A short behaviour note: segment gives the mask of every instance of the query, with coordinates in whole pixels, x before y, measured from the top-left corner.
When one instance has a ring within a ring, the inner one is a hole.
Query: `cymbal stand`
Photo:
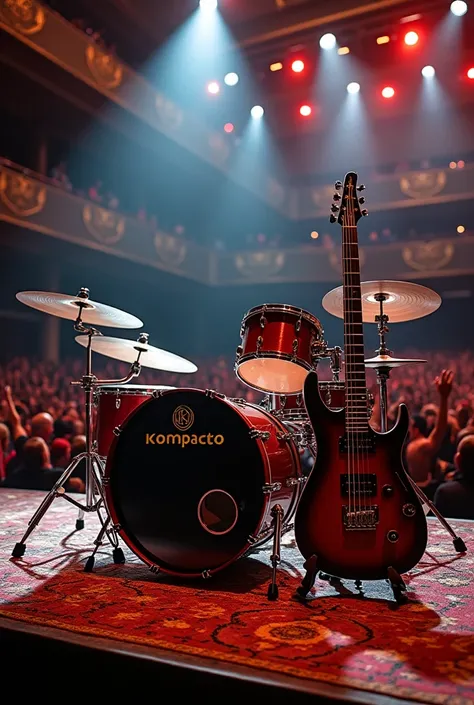
[[[406,474],[408,479],[420,501],[428,507],[451,537],[453,541],[453,545],[457,553],[464,553],[467,549],[463,539],[457,535],[450,525],[434,504],[423,492],[410,475]],[[388,366],[376,368],[380,399],[380,431],[385,434],[388,430],[388,404],[387,385],[390,375],[392,369]],[[375,317],[375,321],[378,325],[378,331],[380,346],[376,353],[378,355],[393,355],[386,345],[385,336],[389,331],[387,324],[388,320],[388,316],[383,312],[383,303],[387,298],[385,294],[376,294],[375,298],[380,302],[380,314]]]
[[[140,350],[136,361],[132,363],[128,375],[122,379],[112,380],[99,380],[92,373],[92,337],[102,334],[95,328],[85,325],[82,320],[83,310],[88,308],[87,300],[89,296],[89,290],[83,287],[77,296],[85,302],[78,304],[79,312],[74,324],[74,330],[87,335],[89,339],[86,351],[86,371],[80,381],[71,382],[72,385],[81,386],[84,391],[86,422],[85,426],[86,444],[86,451],[75,457],[45,497],[31,518],[22,539],[16,543],[12,553],[13,557],[18,558],[24,555],[26,548],[26,541],[38,525],[56,498],[62,498],[75,506],[80,510],[76,523],[76,530],[84,529],[84,513],[96,512],[107,536],[114,549],[114,562],[123,562],[123,554],[118,547],[118,539],[113,529],[107,527],[110,521],[102,487],[103,466],[101,457],[92,449],[93,425],[92,413],[93,399],[93,393],[96,387],[106,384],[124,384],[140,374],[141,368],[139,361]],[[84,458],[86,462],[85,487],[85,502],[79,502],[66,494],[65,485],[78,465]],[[106,514],[105,520],[99,512],[102,508]]]

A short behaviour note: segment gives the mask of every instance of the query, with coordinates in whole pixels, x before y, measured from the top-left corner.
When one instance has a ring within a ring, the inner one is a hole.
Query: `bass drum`
[[[209,577],[234,562],[253,546],[261,544],[272,535],[273,508],[279,504],[283,510],[283,524],[287,526],[295,512],[303,481],[298,452],[281,421],[263,409],[240,400],[234,401],[214,392],[189,389],[162,391],[159,396],[144,402],[129,416],[112,445],[107,461],[104,483],[107,503],[116,529],[129,548],[153,570],[185,577]]]

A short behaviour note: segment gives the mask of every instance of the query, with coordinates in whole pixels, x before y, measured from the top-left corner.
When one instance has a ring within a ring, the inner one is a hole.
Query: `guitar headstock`
[[[360,218],[368,215],[367,209],[360,209],[365,202],[365,197],[358,197],[358,192],[365,190],[365,186],[361,184],[357,186],[358,175],[354,172],[348,172],[345,177],[344,184],[340,181],[336,181],[335,186],[336,191],[333,197],[333,202],[331,207],[330,222],[333,223],[338,222],[341,226],[356,225]]]

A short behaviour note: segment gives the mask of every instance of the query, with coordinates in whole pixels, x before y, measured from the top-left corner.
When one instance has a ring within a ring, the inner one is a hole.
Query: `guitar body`
[[[381,435],[369,429],[371,449],[354,455],[341,448],[341,439],[345,434],[345,410],[335,411],[328,408],[320,397],[317,374],[312,372],[307,375],[304,390],[304,399],[317,442],[317,455],[315,465],[306,483],[295,517],[295,535],[298,548],[306,559],[313,555],[317,556],[317,569],[340,578],[367,580],[385,579],[390,566],[400,573],[410,571],[423,556],[427,542],[427,527],[424,512],[416,494],[409,482],[402,463],[402,449],[408,429],[408,412],[404,405],[400,405],[397,423],[390,432]],[[351,503],[354,508],[367,508],[376,513],[377,520],[373,528],[348,528],[344,515]]]

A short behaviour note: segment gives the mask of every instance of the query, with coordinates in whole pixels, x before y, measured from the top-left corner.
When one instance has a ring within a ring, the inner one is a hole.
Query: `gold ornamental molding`
[[[158,93],[155,98],[155,106],[158,119],[163,126],[168,129],[174,131],[180,128],[184,120],[184,116],[183,112],[176,104],[169,100],[162,94]]]
[[[414,199],[432,198],[442,192],[446,185],[447,179],[446,174],[443,170],[435,171],[423,171],[413,172],[401,177],[399,183],[402,193]]]
[[[100,243],[106,245],[112,245],[117,243],[123,238],[125,231],[125,218],[120,214],[92,204],[85,204],[83,208],[83,221],[89,233]]]
[[[235,265],[237,270],[245,277],[251,278],[266,279],[275,276],[280,273],[284,266],[286,261],[285,253],[280,251],[270,251],[243,252],[235,255]]]
[[[25,35],[32,35],[41,31],[45,25],[46,19],[46,14],[40,4],[34,0],[0,0],[0,19],[17,31]]]
[[[430,271],[442,269],[450,263],[453,257],[455,249],[454,244],[438,241],[430,241],[432,242],[417,243],[404,247],[402,251],[402,258],[406,265],[417,271]]]
[[[92,43],[87,45],[85,54],[87,65],[93,77],[100,86],[109,89],[117,88],[122,83],[123,75],[123,68],[119,61],[111,54],[107,54],[100,50],[95,44]]]
[[[39,213],[43,208],[46,202],[47,196],[47,188],[39,182],[22,174],[4,170],[0,171],[0,199],[11,212],[20,217],[28,217]]]
[[[186,258],[187,250],[187,246],[185,241],[181,239],[168,234],[162,231],[156,231],[154,241],[156,251],[159,257],[165,265],[175,268],[180,267]]]

